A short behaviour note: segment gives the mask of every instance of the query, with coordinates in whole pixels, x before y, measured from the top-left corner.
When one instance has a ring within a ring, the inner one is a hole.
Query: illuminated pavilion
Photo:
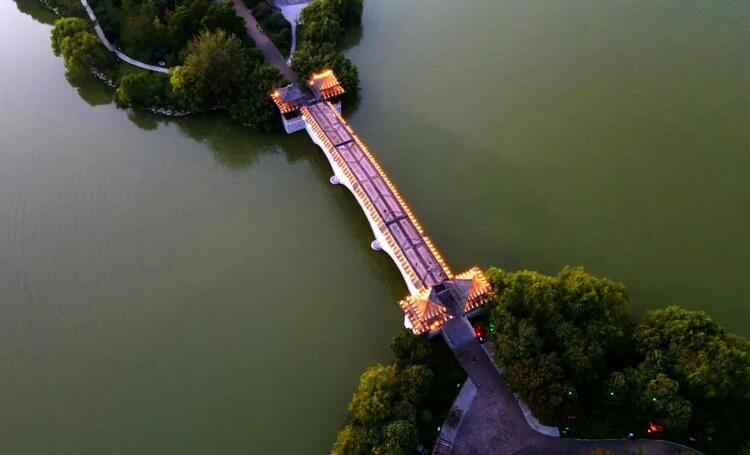
[[[289,134],[304,129],[305,123],[300,110],[303,106],[322,101],[329,101],[340,113],[341,109],[340,97],[346,92],[331,69],[310,75],[306,87],[297,82],[278,89],[271,93],[271,97],[279,110],[285,131]]]
[[[467,271],[455,276],[436,285],[431,288],[423,288],[416,294],[410,295],[401,300],[399,304],[404,312],[413,332],[419,334],[428,332],[433,333],[441,327],[443,323],[457,316],[469,316],[482,305],[489,300],[491,293],[491,286],[479,267],[475,266]]]

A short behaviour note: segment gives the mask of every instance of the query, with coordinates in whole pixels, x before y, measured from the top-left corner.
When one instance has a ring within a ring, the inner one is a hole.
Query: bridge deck
[[[321,102],[302,108],[303,117],[325,145],[336,163],[340,166],[354,187],[355,196],[362,198],[370,216],[386,239],[397,257],[398,262],[405,268],[414,285],[418,288],[429,288],[451,277],[451,272],[395,188],[374,158],[333,106],[327,102]]]

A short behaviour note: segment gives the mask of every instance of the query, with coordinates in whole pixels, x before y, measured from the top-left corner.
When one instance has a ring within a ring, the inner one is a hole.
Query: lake
[[[388,343],[404,321],[396,303],[407,290],[390,258],[369,248],[373,235],[351,194],[327,181],[332,172],[321,151],[302,133],[291,136],[255,134],[219,114],[174,120],[117,109],[110,90],[97,81],[71,82],[49,46],[50,16],[29,0],[0,0],[0,443],[1,453],[46,454],[327,454],[362,369],[371,363],[391,361]],[[360,67],[362,98],[344,113],[395,182],[454,271],[476,264],[555,273],[567,263],[626,282],[631,292],[634,315],[671,304],[705,310],[731,331],[750,337],[750,59],[750,3],[681,1],[572,2],[481,0],[471,2],[366,0],[362,30],[347,38],[347,55]]]

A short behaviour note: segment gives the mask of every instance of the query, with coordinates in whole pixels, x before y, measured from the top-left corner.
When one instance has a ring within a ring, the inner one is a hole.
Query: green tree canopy
[[[426,362],[429,355],[429,344],[425,337],[419,336],[415,336],[409,329],[403,329],[398,335],[394,337],[391,343],[391,351],[395,354],[398,365],[401,367],[411,364],[422,364]]]
[[[208,0],[191,0],[189,3],[183,4],[177,7],[171,14],[168,26],[168,35],[174,49],[182,49],[190,39],[200,31],[202,27],[201,22],[203,18],[207,13],[210,5]]]
[[[189,42],[184,65],[173,69],[170,81],[175,99],[179,104],[195,111],[203,111],[217,107],[228,107],[233,103],[232,96],[237,94],[245,77],[247,66],[246,56],[242,48],[239,38],[232,34],[228,34],[221,29],[215,32],[203,31],[195,38]]]
[[[359,386],[349,405],[349,414],[358,422],[367,427],[373,427],[387,420],[390,413],[390,408],[395,396],[395,387],[396,383],[392,369],[383,365],[376,365],[367,369],[361,376]]]
[[[51,34],[51,43],[54,54],[59,56],[62,52],[61,48],[61,44],[64,39],[75,35],[80,32],[87,32],[91,30],[88,22],[83,19],[71,17],[63,17],[55,21]]]
[[[51,33],[52,48],[56,55],[62,55],[66,69],[74,76],[87,75],[92,68],[103,68],[109,57],[109,53],[96,36],[89,32],[88,24],[81,19],[73,18],[63,18],[56,21]]]
[[[390,423],[384,427],[383,438],[380,447],[374,452],[390,455],[408,455],[413,454],[418,443],[417,429],[413,423],[405,420],[397,420]]]
[[[278,128],[280,124],[277,108],[271,99],[270,94],[274,89],[284,86],[287,82],[277,68],[267,64],[256,64],[250,61],[247,66],[255,68],[247,73],[240,87],[236,97],[230,106],[230,114],[236,119],[256,130],[268,132]]]
[[[346,425],[338,432],[336,440],[331,451],[331,455],[370,455],[369,447],[366,441],[366,431],[360,426]]]
[[[358,92],[359,86],[359,79],[357,67],[340,51],[332,43],[326,43],[322,45],[315,45],[310,43],[306,43],[296,51],[292,60],[291,66],[298,76],[306,80],[310,75],[323,69],[332,69],[349,97],[355,97]]]
[[[321,45],[325,43],[332,43],[334,46],[340,40],[344,33],[340,18],[332,7],[332,3],[328,0],[316,0],[306,7],[301,14],[301,19],[302,25],[299,32],[299,36],[302,43],[308,43],[316,45]]]
[[[125,107],[130,106],[138,108],[145,108],[162,105],[168,101],[165,99],[166,89],[169,85],[169,77],[163,73],[148,72],[144,71],[142,72],[130,73],[123,76],[115,93],[115,99],[118,105]]]
[[[234,9],[230,4],[223,3],[213,4],[208,8],[206,15],[201,20],[201,26],[210,31],[223,30],[228,33],[234,34],[243,41],[247,37],[247,32],[244,20],[237,15]]]

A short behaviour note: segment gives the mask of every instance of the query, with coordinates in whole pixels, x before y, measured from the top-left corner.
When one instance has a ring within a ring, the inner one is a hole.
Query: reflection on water
[[[30,16],[37,21],[44,24],[52,24],[57,17],[53,12],[46,8],[44,8],[39,0],[13,0],[15,3],[19,11]]]
[[[101,81],[97,79],[92,75],[73,75],[66,73],[66,78],[71,85],[75,88],[79,96],[89,105],[93,107],[105,105],[114,103],[114,94],[113,90]]]

